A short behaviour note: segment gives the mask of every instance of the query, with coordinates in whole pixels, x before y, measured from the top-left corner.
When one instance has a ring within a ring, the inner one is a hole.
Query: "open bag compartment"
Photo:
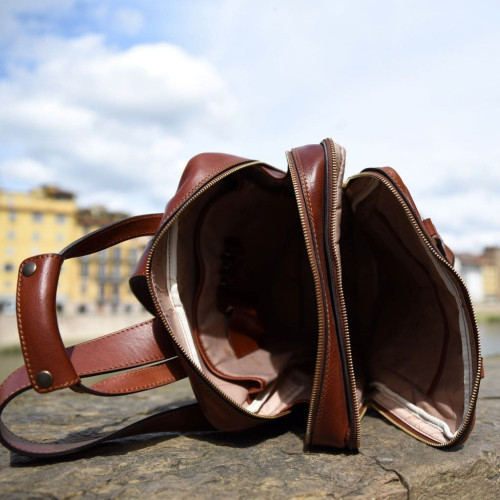
[[[367,173],[350,179],[344,189],[341,237],[340,243],[343,268],[343,280],[358,394],[361,408],[372,404],[396,423],[426,440],[443,445],[452,441],[466,419],[478,370],[478,348],[475,341],[475,327],[466,291],[453,271],[435,255],[401,202],[381,179]]]
[[[311,391],[317,340],[317,317],[313,278],[302,234],[299,217],[290,176],[261,165],[254,165],[234,172],[219,181],[192,200],[170,224],[157,242],[151,262],[151,274],[156,296],[175,341],[195,368],[224,394],[245,409],[259,415],[269,416],[279,414],[298,402],[309,401]]]

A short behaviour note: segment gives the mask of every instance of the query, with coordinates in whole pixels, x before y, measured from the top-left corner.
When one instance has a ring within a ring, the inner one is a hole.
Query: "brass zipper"
[[[334,255],[333,261],[335,266],[336,289],[332,290],[332,294],[338,292],[339,298],[340,313],[342,324],[342,332],[344,343],[345,355],[347,363],[349,381],[352,399],[355,437],[353,437],[357,448],[359,448],[360,432],[360,415],[353,361],[352,357],[349,327],[342,280],[342,276],[341,261],[337,245],[335,243],[335,230],[337,225],[340,221],[337,220],[337,212],[336,208],[338,203],[338,182],[339,170],[337,162],[337,156],[334,142],[328,138],[332,160],[332,214],[330,230],[330,250]],[[326,213],[326,218],[330,215]]]
[[[317,396],[321,375],[321,365],[318,361],[323,359],[325,346],[325,320],[322,302],[322,293],[320,277],[316,264],[316,260],[310,239],[307,236],[307,224],[305,212],[302,199],[300,195],[301,192],[300,185],[294,166],[294,159],[289,151],[286,154],[298,209],[300,221],[303,231],[307,252],[313,275],[318,313],[318,344],[313,383],[307,421],[305,444],[307,445],[311,443],[312,423],[315,408],[317,404]]]
[[[416,230],[418,234],[434,256],[447,267],[462,285],[468,307],[472,315],[475,339],[477,344],[478,365],[467,413],[461,426],[455,437],[445,443],[438,443],[425,439],[414,431],[404,427],[378,408],[379,405],[371,405],[376,409],[395,425],[403,430],[418,440],[434,447],[445,447],[450,446],[457,442],[464,433],[471,420],[477,398],[481,376],[482,363],[481,350],[481,343],[479,335],[479,330],[476,317],[468,289],[463,279],[456,270],[434,247],[429,241],[426,235],[416,220],[405,199],[394,186],[392,182],[383,175],[379,173],[371,171],[372,172],[363,172],[349,178],[346,182],[344,188],[353,180],[357,178],[370,177],[376,178],[386,186],[397,199],[405,211],[408,218]]]
[[[190,357],[184,348],[180,345],[168,324],[167,319],[153,289],[151,282],[151,270],[152,256],[159,241],[170,228],[170,227],[188,206],[203,193],[228,176],[247,167],[259,165],[266,165],[258,161],[252,161],[231,168],[223,172],[206,184],[184,202],[171,217],[155,238],[150,250],[146,266],[147,285],[157,312],[161,318],[164,325],[170,335],[172,340],[185,357],[191,361]],[[274,416],[264,415],[259,415],[249,411],[221,390],[195,363],[191,362],[191,366],[206,383],[222,398],[243,413],[252,417],[265,420],[273,420],[291,412],[287,411]]]

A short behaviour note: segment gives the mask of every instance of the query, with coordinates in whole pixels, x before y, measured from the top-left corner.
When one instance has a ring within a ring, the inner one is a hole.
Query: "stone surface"
[[[500,357],[486,359],[486,378],[482,384],[475,428],[469,440],[462,448],[451,451],[439,451],[417,441],[375,415],[370,413],[362,421],[361,451],[357,454],[341,453],[304,453],[302,446],[302,429],[293,425],[263,428],[239,434],[205,433],[186,435],[151,435],[117,441],[64,460],[43,462],[24,458],[0,448],[0,498],[80,498],[84,499],[127,498],[319,498],[379,498],[383,499],[500,498],[500,476],[498,451],[500,440]],[[164,407],[167,401],[187,401],[191,396],[187,384],[181,383],[169,389],[122,398],[92,399],[69,392],[41,397],[28,394],[8,412],[8,420],[26,435],[36,436],[50,432],[57,436],[68,434],[68,428],[61,432],[61,425],[69,426],[70,435],[87,434],[86,428],[103,429],[99,421],[128,422],[128,414],[145,415]],[[50,410],[50,415],[64,414],[62,420],[46,416]]]

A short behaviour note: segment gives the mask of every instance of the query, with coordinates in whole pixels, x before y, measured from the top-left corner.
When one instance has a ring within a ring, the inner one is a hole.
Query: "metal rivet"
[[[37,266],[35,262],[31,261],[28,261],[22,268],[22,273],[24,277],[28,277],[32,276],[35,272],[37,268]]]
[[[40,388],[48,388],[52,386],[53,382],[53,378],[52,374],[48,371],[44,370],[39,372],[36,376],[36,380],[37,384]]]

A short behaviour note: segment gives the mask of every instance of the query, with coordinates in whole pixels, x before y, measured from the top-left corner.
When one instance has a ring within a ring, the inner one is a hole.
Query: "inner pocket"
[[[272,415],[281,412],[297,402],[309,400],[316,347],[317,326],[314,287],[290,178],[284,175],[280,178],[259,167],[251,167],[227,177],[194,201],[181,215],[164,238],[165,257],[166,279],[166,293],[162,294],[165,312],[171,319],[174,334],[195,365],[213,382],[239,404],[259,414]]]
[[[371,400],[421,434],[435,441],[444,442],[451,439],[462,423],[471,393],[472,367],[469,362],[471,350],[470,319],[464,314],[464,300],[455,278],[447,267],[436,258],[416,230],[403,207],[391,191],[378,179],[367,176],[355,179],[347,185],[345,192],[341,247],[344,270],[344,284],[358,388],[363,401],[369,405]]]

